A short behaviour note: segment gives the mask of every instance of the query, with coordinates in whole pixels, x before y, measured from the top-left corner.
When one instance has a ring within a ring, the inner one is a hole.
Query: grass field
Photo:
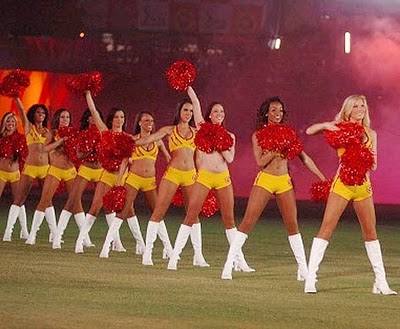
[[[154,267],[141,266],[141,258],[133,253],[134,243],[126,224],[121,229],[122,241],[129,252],[125,253],[110,252],[110,259],[100,259],[99,255],[106,232],[106,224],[102,217],[94,226],[91,233],[95,248],[86,249],[85,254],[79,255],[74,254],[74,243],[77,233],[76,224],[71,220],[64,236],[65,241],[62,250],[53,250],[47,241],[48,233],[47,225],[43,224],[38,236],[36,245],[30,247],[16,237],[19,230],[18,223],[11,243],[0,242],[0,328],[286,328],[400,328],[400,297],[376,295],[371,293],[374,276],[366,255],[359,227],[351,213],[340,224],[332,239],[319,273],[318,293],[314,295],[303,294],[303,284],[296,281],[296,264],[289,247],[283,226],[273,207],[267,210],[244,247],[244,252],[250,265],[256,269],[256,273],[235,273],[232,282],[219,279],[228,248],[223,227],[218,216],[203,220],[203,234],[204,254],[211,268],[195,268],[191,265],[192,247],[189,243],[182,254],[177,271],[167,271],[165,261],[161,259],[162,247],[158,239],[154,252]],[[389,283],[394,290],[400,290],[400,251],[399,224],[392,220],[386,220],[378,225]],[[316,207],[311,217],[304,218],[300,223],[308,255],[313,236],[319,227],[322,208]],[[180,210],[171,211],[167,219],[167,226],[173,240],[183,217]],[[1,238],[5,228],[8,207],[2,199],[0,214]],[[148,212],[139,210],[143,235],[147,226]],[[33,214],[29,211],[29,220]]]

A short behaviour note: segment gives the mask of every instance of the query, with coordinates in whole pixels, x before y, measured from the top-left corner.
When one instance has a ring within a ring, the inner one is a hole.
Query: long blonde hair
[[[364,95],[360,95],[356,94],[348,97],[344,100],[342,107],[339,113],[335,116],[335,120],[338,121],[349,121],[351,112],[353,108],[355,102],[360,99],[363,103],[365,106],[366,110],[362,123],[364,127],[370,127],[370,121],[369,110],[366,98]]]
[[[0,137],[2,137],[4,136],[6,121],[10,118],[12,117],[15,121],[16,126],[15,131],[17,131],[18,120],[16,116],[13,112],[6,112],[3,116],[1,121],[0,130]]]

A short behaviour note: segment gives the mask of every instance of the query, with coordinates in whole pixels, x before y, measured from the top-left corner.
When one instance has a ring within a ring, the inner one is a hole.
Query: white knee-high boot
[[[53,238],[57,236],[58,234],[58,233],[55,210],[53,206],[52,206],[45,208],[45,215],[46,221],[49,227],[50,232],[50,236]],[[49,242],[52,242],[52,239],[49,238]]]
[[[204,267],[208,267],[210,266],[206,261],[203,255],[202,250],[202,238],[201,227],[201,223],[197,223],[192,225],[192,229],[190,235],[194,251],[193,264],[195,266]]]
[[[373,286],[372,292],[375,294],[392,295],[396,295],[398,292],[391,290],[386,279],[386,275],[379,240],[375,240],[373,241],[366,241],[365,246],[369,260],[372,266],[373,270],[375,274],[375,280]]]
[[[231,239],[231,241],[226,262],[225,263],[221,277],[221,279],[232,280],[232,271],[234,267],[234,263],[236,262],[241,249],[245,242],[248,237],[248,235],[242,232],[238,231],[237,231],[234,236],[233,241]]]
[[[144,253],[145,245],[143,237],[140,228],[139,222],[137,216],[134,216],[127,219],[128,225],[131,232],[136,241],[136,248],[135,252],[137,255],[141,255]]]
[[[186,244],[191,232],[192,227],[182,224],[181,224],[176,238],[174,248],[172,254],[172,255],[169,260],[167,268],[170,270],[177,270],[177,263],[179,259],[179,256]]]
[[[289,243],[298,265],[297,276],[297,280],[300,281],[304,281],[307,276],[308,270],[307,266],[307,262],[302,237],[300,233],[299,233],[292,235],[288,236]]]
[[[3,241],[5,241],[10,242],[12,239],[12,233],[19,214],[20,212],[21,207],[16,205],[12,204],[9,210],[7,222],[5,232],[3,236]]]
[[[83,253],[84,241],[85,238],[88,234],[96,219],[96,217],[88,213],[87,213],[84,221],[80,230],[77,240],[76,239],[75,253]]]
[[[157,235],[160,224],[159,222],[151,221],[151,219],[148,223],[146,234],[146,242],[142,260],[142,264],[150,266],[153,265],[152,256],[152,252],[154,244],[157,238]]]
[[[20,223],[21,227],[20,235],[20,239],[24,239],[26,240],[28,238],[29,234],[27,226],[27,221],[26,210],[25,205],[22,205],[19,212],[18,219]]]
[[[117,231],[119,230],[123,222],[123,220],[117,217],[114,217],[112,222],[107,233],[106,237],[102,250],[100,254],[100,258],[108,258],[109,256],[110,247],[112,242],[116,236]]]
[[[162,242],[164,246],[163,253],[163,259],[169,259],[172,254],[172,245],[170,241],[168,233],[164,220],[159,221],[158,236]]]
[[[37,231],[39,230],[40,226],[42,223],[45,216],[45,212],[41,211],[35,210],[32,222],[31,230],[29,235],[28,238],[25,243],[28,244],[33,245],[36,243],[36,239]]]
[[[63,209],[60,215],[59,222],[58,220],[57,230],[58,230],[57,234],[53,239],[52,248],[55,249],[61,249],[61,244],[62,236],[67,226],[72,213],[64,209]]]
[[[85,213],[83,212],[79,212],[81,213],[74,214],[74,219],[80,231],[83,226],[83,224],[85,220]],[[90,226],[86,235],[83,242],[84,247],[95,247],[95,246],[92,242],[89,235],[90,230],[94,222],[95,221],[90,221]]]
[[[255,270],[248,265],[244,257],[244,255],[242,250],[241,248],[238,252],[237,257],[234,264],[234,270],[237,271],[250,272],[254,272]],[[230,245],[234,239],[235,235],[236,235],[237,229],[235,226],[234,228],[225,230],[227,239]]]
[[[118,230],[115,234],[115,237],[113,237],[112,248],[112,250],[119,252],[126,252],[126,250],[122,244],[119,233],[119,228]],[[110,213],[105,215],[106,220],[109,227],[111,227],[112,224],[115,218],[116,213],[114,212],[115,213]]]
[[[316,293],[317,291],[316,289],[317,273],[320,264],[324,256],[324,254],[329,243],[328,241],[317,237],[314,237],[309,257],[308,272],[307,276],[305,280],[304,293]]]

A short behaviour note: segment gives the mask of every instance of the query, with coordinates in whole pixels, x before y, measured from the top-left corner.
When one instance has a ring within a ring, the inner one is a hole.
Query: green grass
[[[400,328],[400,300],[398,296],[375,295],[371,293],[374,276],[365,252],[359,227],[355,220],[345,220],[337,228],[320,269],[317,295],[307,295],[303,293],[303,284],[296,281],[296,264],[289,247],[283,225],[278,218],[268,219],[264,216],[244,246],[244,252],[250,265],[258,270],[254,273],[235,273],[232,281],[221,280],[220,276],[227,252],[227,243],[221,222],[218,217],[203,220],[203,234],[204,254],[211,268],[195,268],[191,265],[192,253],[190,242],[185,249],[178,264],[178,271],[167,271],[165,261],[161,259],[162,245],[158,239],[153,255],[154,267],[141,266],[141,258],[133,253],[134,243],[126,224],[121,229],[122,241],[129,252],[125,253],[110,252],[110,259],[100,259],[99,255],[106,232],[106,225],[102,217],[94,226],[90,235],[97,248],[86,249],[85,254],[79,255],[74,254],[74,243],[77,232],[75,223],[71,220],[64,236],[65,241],[62,250],[53,250],[47,241],[48,231],[47,225],[43,224],[38,236],[36,245],[30,247],[16,237],[19,230],[18,223],[11,243],[0,242],[0,328],[300,328]],[[398,224],[392,222],[378,226],[389,281],[392,289],[400,290],[400,261]],[[301,227],[307,253],[320,222],[319,218],[302,220]],[[172,211],[166,221],[172,239],[174,239],[183,216],[179,211]],[[0,212],[0,232],[4,232],[7,207],[2,205]],[[148,213],[139,211],[143,235],[147,224]]]

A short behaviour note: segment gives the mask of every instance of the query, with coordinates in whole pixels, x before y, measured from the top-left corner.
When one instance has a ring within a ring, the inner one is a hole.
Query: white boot
[[[244,255],[242,249],[240,249],[237,255],[237,259],[235,260],[234,267],[235,272],[236,271],[249,272],[254,272],[255,270],[248,265],[244,257]],[[233,241],[237,231],[237,227],[233,227],[235,228],[225,230],[226,234],[229,244]]]
[[[297,277],[297,281],[303,281],[306,279],[308,271],[306,257],[302,237],[300,233],[299,233],[292,235],[288,236],[289,243],[298,265]]]
[[[168,233],[164,220],[163,220],[159,222],[159,224],[158,235],[164,246],[163,253],[163,259],[169,259],[172,254],[172,245],[170,241]]]
[[[142,264],[145,265],[149,265],[149,266],[153,265],[152,256],[152,252],[154,244],[156,240],[160,222],[151,221],[151,219],[148,223],[146,234],[146,242],[142,260]]]
[[[100,254],[100,258],[108,258],[109,256],[110,247],[113,240],[116,236],[117,231],[119,230],[123,222],[123,220],[119,218],[115,217],[114,218],[111,225],[110,226],[106,236],[105,242],[104,242],[102,250]]]
[[[80,230],[76,243],[75,249],[75,253],[83,253],[84,241],[85,237],[88,235],[91,228],[96,219],[96,217],[88,213],[87,213],[84,221]]]
[[[64,209],[63,209],[60,215],[59,222],[58,220],[57,230],[58,230],[57,234],[54,238],[53,236],[52,248],[55,249],[61,249],[61,244],[62,236],[67,226],[72,213]]]
[[[83,226],[83,224],[85,220],[85,213],[83,212],[79,212],[81,213],[74,214],[74,219],[80,231]],[[95,247],[90,238],[89,234],[88,232],[87,234],[84,238],[84,239],[83,243],[84,247]],[[89,232],[94,222],[95,221],[90,221],[91,224],[88,231]]]
[[[189,226],[182,224],[181,224],[176,238],[174,248],[172,254],[172,255],[169,260],[167,268],[170,270],[177,270],[177,263],[179,259],[179,256],[186,244],[191,232],[192,228]]]
[[[195,266],[204,267],[208,267],[210,266],[206,261],[203,255],[202,250],[202,240],[201,227],[201,223],[197,223],[192,225],[192,229],[190,235],[194,251],[193,264]]]
[[[56,218],[55,210],[53,206],[52,206],[45,208],[45,216],[47,223],[49,227],[50,232],[50,236],[54,238],[57,237],[58,233]],[[52,242],[52,238],[51,241],[49,238],[49,242]]]
[[[143,237],[141,232],[140,227],[137,216],[134,216],[127,219],[128,225],[131,232],[136,241],[136,253],[137,255],[141,255],[144,253],[145,245]]]
[[[308,272],[307,276],[305,280],[304,293],[316,293],[317,272],[320,264],[324,256],[324,254],[329,243],[328,241],[317,237],[314,237],[309,257]]]
[[[238,257],[240,251],[245,242],[248,237],[248,235],[242,232],[238,231],[235,234],[235,236],[231,242],[228,254],[221,277],[221,279],[232,280],[232,271],[234,267],[234,264]]]
[[[12,204],[10,207],[8,215],[7,223],[4,235],[3,236],[3,241],[11,242],[12,238],[12,233],[19,214],[20,212],[21,207],[20,207],[16,205]]]
[[[20,235],[20,239],[24,239],[25,240],[28,238],[29,234],[27,226],[27,219],[25,205],[22,205],[19,212],[18,219],[20,223],[21,227]]]
[[[118,230],[115,235],[115,237],[113,237],[112,248],[113,251],[122,252],[126,252],[126,250],[122,244],[119,233],[119,230]],[[114,212],[112,213],[106,214],[105,217],[108,225],[110,228],[115,218],[116,213]]]
[[[374,294],[393,295],[397,295],[396,291],[391,290],[386,279],[386,275],[383,262],[381,249],[380,244],[378,239],[373,241],[366,241],[365,244],[366,251],[374,272],[375,274],[375,280],[372,291]]]
[[[33,245],[36,243],[36,239],[37,231],[39,230],[40,226],[42,223],[45,216],[45,212],[35,210],[32,222],[31,231],[25,243],[28,244]]]

